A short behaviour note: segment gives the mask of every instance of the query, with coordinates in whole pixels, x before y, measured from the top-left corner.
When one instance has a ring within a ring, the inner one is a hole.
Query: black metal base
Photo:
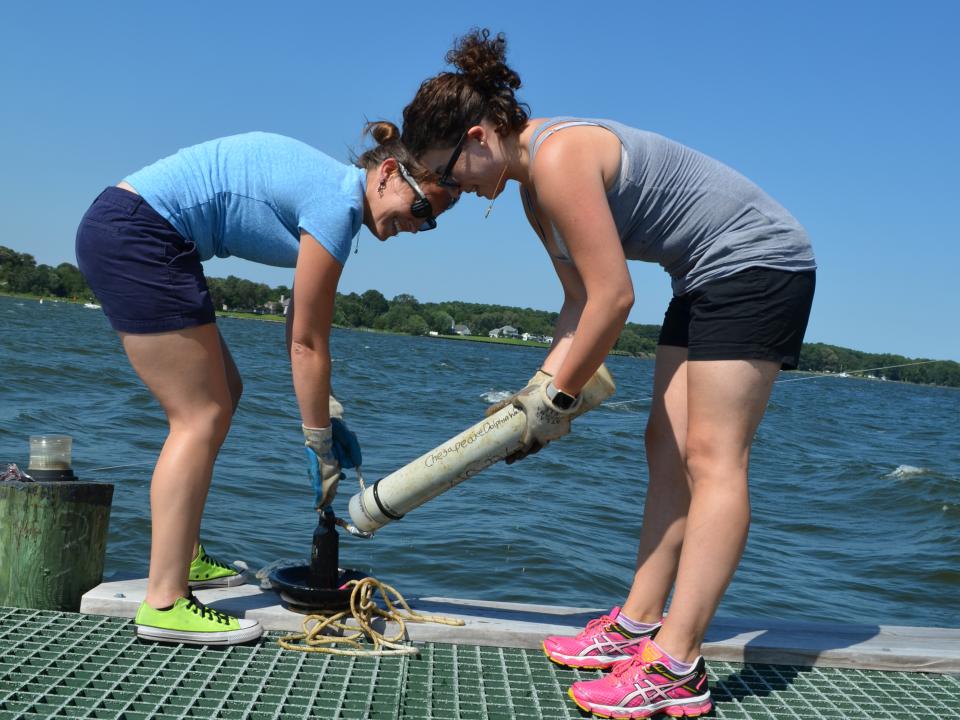
[[[351,569],[342,569],[335,588],[320,588],[311,586],[310,565],[301,565],[277,569],[268,578],[278,592],[284,603],[290,610],[306,614],[319,611],[337,611],[349,608],[349,602],[353,587],[340,588],[346,583],[352,580],[358,580],[368,577],[364,572]]]

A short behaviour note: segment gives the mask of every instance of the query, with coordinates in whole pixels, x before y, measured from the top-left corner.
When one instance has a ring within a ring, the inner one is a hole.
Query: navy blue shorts
[[[729,277],[709,282],[683,295],[674,297],[665,314],[658,345],[688,347],[688,360],[758,359],[779,362],[783,369],[796,369],[815,291],[815,271],[793,272],[762,268],[748,268]]]
[[[215,322],[215,312],[195,244],[178,233],[175,228],[138,195],[117,187],[107,187],[96,199],[83,217],[77,231],[76,252],[79,269],[99,301],[113,328],[119,332],[143,334],[173,331]]]

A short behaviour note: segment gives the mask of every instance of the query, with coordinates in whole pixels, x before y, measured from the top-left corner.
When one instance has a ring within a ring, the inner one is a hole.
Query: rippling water
[[[745,557],[719,611],[721,615],[960,627],[960,392],[952,389],[792,373],[782,375],[756,439],[751,468],[753,523]],[[647,481],[642,435],[648,412],[653,363],[614,356],[607,362],[619,385],[611,403],[577,420],[573,434],[517,466],[496,465],[364,541],[341,536],[341,561],[389,581],[406,594],[605,607],[623,600],[631,576]],[[29,434],[63,431],[74,436],[74,468],[81,477],[116,483],[107,554],[107,572],[146,572],[149,542],[149,478],[166,429],[163,416],[128,364],[102,313],[73,305],[0,297],[0,460],[26,464]],[[480,419],[486,405],[524,382],[542,361],[543,350],[349,331],[333,331],[334,382],[352,428],[361,436],[367,481],[386,475]],[[316,517],[301,458],[299,421],[280,324],[224,319],[219,322],[245,380],[245,394],[217,466],[203,524],[203,536],[211,552],[256,568],[276,560],[306,558]],[[352,474],[342,484],[335,509],[342,515],[356,486]]]

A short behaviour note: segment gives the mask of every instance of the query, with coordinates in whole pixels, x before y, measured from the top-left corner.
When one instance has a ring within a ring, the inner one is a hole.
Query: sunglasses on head
[[[415,199],[411,206],[411,214],[416,218],[422,219],[424,221],[418,229],[420,232],[436,229],[437,224],[432,206],[417,182],[408,171],[403,164],[398,161],[397,165],[402,177],[414,192]]]

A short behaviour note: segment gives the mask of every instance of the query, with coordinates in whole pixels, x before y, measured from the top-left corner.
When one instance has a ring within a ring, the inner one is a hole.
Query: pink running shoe
[[[569,667],[606,669],[618,662],[629,659],[639,652],[645,640],[649,637],[654,637],[661,626],[657,624],[649,633],[639,634],[632,634],[615,622],[621,609],[615,606],[609,615],[604,615],[589,622],[583,631],[574,637],[564,636],[549,636],[542,643],[543,649],[547,657],[555,663]]]
[[[656,643],[645,640],[642,650],[629,661],[616,665],[609,674],[597,680],[575,682],[569,690],[569,696],[582,709],[605,718],[625,719],[646,718],[661,712],[673,717],[695,717],[711,711],[713,705],[709,690],[703,657],[698,657],[693,669],[689,673],[679,674],[671,671]]]

